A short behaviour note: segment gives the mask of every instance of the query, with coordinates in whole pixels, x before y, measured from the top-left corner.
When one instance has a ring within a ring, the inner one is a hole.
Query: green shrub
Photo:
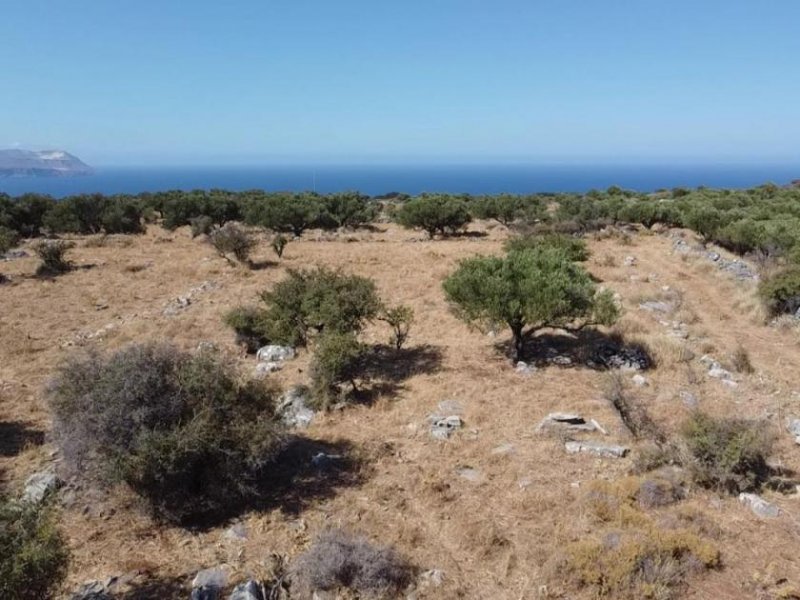
[[[761,281],[759,285],[758,293],[771,315],[775,316],[788,313],[794,315],[800,308],[800,266],[793,265]]]
[[[101,217],[102,230],[107,234],[140,234],[145,232],[146,230],[143,220],[143,213],[142,208],[138,202],[128,197],[109,198]]]
[[[376,206],[369,197],[356,192],[350,191],[324,196],[322,200],[325,214],[335,227],[359,228],[373,222],[377,214]]]
[[[428,234],[432,239],[436,233],[443,235],[454,234],[463,228],[472,220],[465,200],[458,197],[446,195],[423,195],[408,201],[399,207],[394,214],[395,219],[402,227],[424,229]]]
[[[281,259],[284,251],[289,242],[288,238],[282,234],[278,234],[271,240],[271,247],[280,260]]]
[[[70,249],[74,247],[74,243],[62,240],[40,240],[33,244],[32,248],[43,262],[40,265],[37,269],[37,274],[42,275],[56,275],[64,273],[71,270],[72,266],[65,258],[66,252]]]
[[[223,322],[234,330],[237,343],[245,346],[248,353],[255,353],[262,347],[268,344],[269,340],[264,334],[264,311],[256,307],[241,306],[233,309],[224,315]]]
[[[540,235],[531,235],[517,236],[509,239],[505,245],[505,249],[510,252],[534,248],[548,247],[562,250],[570,260],[577,262],[583,262],[589,259],[589,251],[584,240],[573,236],[558,234],[544,234]]]
[[[4,226],[0,226],[0,254],[4,254],[16,246],[20,240],[19,234],[14,230]]]
[[[41,600],[52,597],[66,575],[69,553],[65,542],[56,527],[52,508],[47,504],[16,502],[0,497],[0,597],[11,600]]]
[[[273,393],[258,382],[241,383],[232,367],[211,350],[190,356],[169,345],[150,344],[129,346],[107,357],[96,353],[71,357],[60,369],[48,389],[48,400],[54,415],[53,434],[62,451],[65,463],[83,478],[111,483],[124,482],[149,502],[154,514],[169,521],[183,523],[226,513],[240,503],[258,497],[259,483],[282,445],[283,434],[274,416]]]
[[[682,434],[692,458],[690,466],[695,481],[701,486],[725,492],[736,494],[749,491],[757,491],[770,475],[767,458],[771,450],[773,439],[767,432],[763,423],[733,418],[717,419],[701,412],[695,412],[682,427]]]
[[[366,347],[358,341],[354,333],[350,332],[343,333],[332,330],[325,332],[317,338],[310,368],[313,395],[319,406],[326,409],[332,401],[342,396],[341,385],[348,382],[355,391],[358,377],[363,370],[363,365]]]
[[[208,235],[214,230],[214,221],[212,217],[205,215],[191,218],[189,221],[191,229],[191,235],[193,239],[201,235]]]
[[[369,279],[353,275],[346,275],[340,271],[320,267],[313,270],[289,270],[287,277],[276,284],[272,290],[262,293],[261,298],[265,304],[264,335],[273,342],[297,346],[306,344],[310,335],[330,331],[345,333],[349,332],[358,333],[365,323],[375,318],[382,307],[374,283]]]
[[[0,203],[0,224],[18,232],[24,237],[37,237],[44,226],[44,218],[57,204],[51,196],[37,194],[25,194],[17,198]]]
[[[384,308],[378,317],[378,319],[387,323],[392,329],[392,337],[390,342],[397,350],[401,349],[407,339],[414,320],[414,312],[412,308],[407,306],[398,306],[390,308]]]
[[[561,248],[539,247],[513,252],[504,257],[476,257],[462,261],[457,270],[444,281],[444,291],[459,317],[467,322],[487,326],[504,324],[511,328],[515,360],[521,360],[525,341],[539,330],[548,327],[572,329],[598,324],[611,325],[619,315],[610,290],[598,292],[589,274],[581,267],[575,264]]]
[[[238,262],[249,265],[249,257],[252,250],[257,244],[257,240],[252,237],[247,231],[234,223],[230,222],[220,228],[213,230],[209,236],[209,240],[212,245],[220,256],[231,262],[230,255],[233,255]]]

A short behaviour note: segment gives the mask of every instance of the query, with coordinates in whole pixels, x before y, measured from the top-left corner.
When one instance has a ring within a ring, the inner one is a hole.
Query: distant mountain
[[[13,149],[0,150],[0,177],[63,177],[93,174],[93,169],[76,157],[64,151],[57,150],[43,151],[32,151]]]

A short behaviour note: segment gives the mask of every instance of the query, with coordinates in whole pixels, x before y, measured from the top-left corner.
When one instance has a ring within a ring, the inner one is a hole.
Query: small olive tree
[[[250,265],[249,257],[252,250],[258,243],[246,230],[234,223],[230,222],[223,226],[212,231],[209,236],[209,240],[220,256],[226,259],[229,263],[233,264],[230,258],[230,254],[234,256],[236,260],[242,264]]]
[[[443,285],[446,296],[453,306],[457,315],[467,322],[482,325],[506,324],[512,331],[514,359],[519,361],[523,354],[525,341],[545,327],[576,331],[588,326],[612,324],[619,315],[610,290],[599,291],[587,272],[573,262],[563,249],[542,246],[508,253],[505,257],[475,257],[462,261],[457,270],[444,281]]]

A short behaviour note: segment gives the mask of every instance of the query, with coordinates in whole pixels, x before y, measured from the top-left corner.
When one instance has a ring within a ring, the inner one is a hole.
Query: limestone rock
[[[56,474],[50,471],[32,474],[26,481],[25,488],[22,497],[24,501],[34,503],[42,502],[46,496],[59,488],[62,483]]]
[[[287,346],[272,345],[268,345],[259,349],[256,356],[260,362],[273,363],[278,363],[293,359],[296,355],[295,349]]]
[[[757,494],[747,493],[741,493],[739,496],[739,501],[750,508],[754,514],[762,518],[776,518],[780,513],[780,509],[775,505],[766,501]]]
[[[430,417],[431,424],[430,427],[430,434],[434,439],[445,440],[449,438],[455,431],[461,429],[463,426],[463,422],[460,416],[454,415],[444,417],[436,416]]]
[[[571,454],[584,453],[591,454],[599,457],[616,458],[623,458],[628,454],[629,448],[617,445],[606,444],[594,441],[569,441],[565,443],[565,450]]]

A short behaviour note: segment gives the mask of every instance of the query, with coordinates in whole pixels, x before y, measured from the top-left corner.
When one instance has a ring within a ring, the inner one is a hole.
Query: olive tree
[[[612,324],[619,315],[610,290],[599,291],[586,270],[574,263],[563,249],[542,246],[511,252],[503,257],[475,257],[462,261],[456,270],[443,283],[444,290],[457,315],[468,323],[480,325],[506,324],[512,332],[515,360],[520,360],[523,354],[525,341],[545,327],[576,331],[588,326]]]
[[[432,239],[436,233],[443,235],[456,233],[470,222],[471,218],[466,201],[456,196],[442,195],[424,195],[413,199],[405,203],[395,211],[394,218],[401,225],[407,228],[416,228],[425,230]]]

